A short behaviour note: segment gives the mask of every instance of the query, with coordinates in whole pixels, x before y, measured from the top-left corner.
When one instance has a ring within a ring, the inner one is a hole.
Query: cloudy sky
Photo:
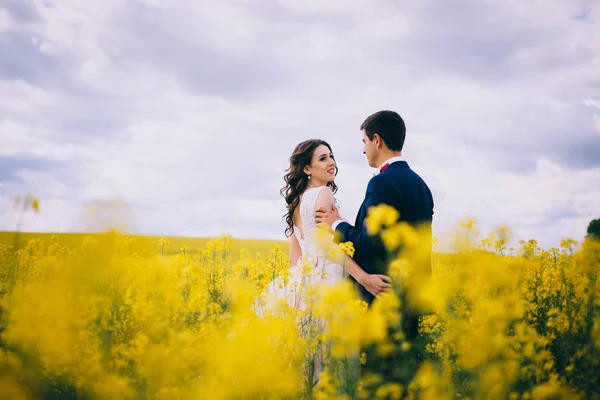
[[[373,111],[393,108],[405,118],[408,131],[403,157],[430,185],[435,200],[434,233],[443,238],[467,215],[478,219],[482,233],[507,223],[519,239],[537,238],[544,247],[556,246],[562,237],[583,238],[589,220],[600,217],[600,39],[600,4],[593,0],[476,1],[306,0],[216,0],[0,0],[0,230],[14,230],[17,219],[11,203],[16,194],[33,193],[41,199],[41,213],[25,218],[23,229],[30,231],[78,231],[102,228],[101,217],[123,222],[132,233],[207,236],[230,233],[236,237],[284,239],[283,201],[279,194],[290,153],[299,141],[317,137],[330,141],[339,162],[338,193],[344,215],[353,220],[373,171],[362,154],[360,123]],[[92,217],[86,211],[90,204],[100,205],[102,213]]]

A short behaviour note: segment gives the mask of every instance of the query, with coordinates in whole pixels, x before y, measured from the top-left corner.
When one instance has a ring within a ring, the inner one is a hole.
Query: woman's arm
[[[291,267],[295,266],[302,254],[300,246],[297,238],[296,237],[295,233],[293,232],[289,239],[289,257],[290,265]]]
[[[391,288],[391,278],[387,276],[378,274],[370,274],[366,272],[348,255],[343,254],[334,248],[330,254],[336,263],[340,264],[357,282],[363,286],[372,294],[376,296],[382,292]],[[320,191],[316,204],[316,210],[322,207],[326,209],[332,209],[334,204],[334,199],[332,191],[329,187],[325,187]],[[338,246],[333,242],[333,238],[331,238],[331,243],[325,244],[328,246]]]

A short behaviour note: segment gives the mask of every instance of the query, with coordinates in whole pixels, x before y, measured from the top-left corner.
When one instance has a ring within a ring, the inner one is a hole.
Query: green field
[[[59,244],[71,248],[79,247],[85,238],[92,237],[100,237],[105,234],[99,233],[46,233],[24,232],[19,233],[17,239],[19,240],[15,243],[16,233],[13,232],[0,231],[0,244],[11,245],[18,243],[17,247],[20,248],[27,244],[29,240],[34,239],[42,240],[46,246],[51,243],[53,235],[57,235]],[[288,241],[242,239],[234,238],[231,251],[233,258],[237,258],[243,248],[252,254],[259,252],[265,255],[268,254],[268,250],[278,246],[283,252],[288,253]],[[170,236],[165,236],[169,243],[164,249],[164,254],[172,254],[179,253],[183,245],[187,246],[187,251],[192,254],[198,251],[198,249],[206,248],[208,242],[213,238],[205,238]],[[153,253],[160,253],[161,249],[159,242],[162,236],[142,235],[133,235],[134,240],[131,244],[131,252],[137,253],[141,256],[147,256]]]

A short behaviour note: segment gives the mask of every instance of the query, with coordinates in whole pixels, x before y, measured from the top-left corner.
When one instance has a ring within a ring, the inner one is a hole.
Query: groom
[[[402,159],[402,151],[405,140],[406,130],[404,120],[394,111],[379,111],[367,118],[361,125],[364,147],[363,151],[371,167],[379,169],[379,173],[369,181],[364,199],[353,226],[340,217],[335,206],[332,210],[318,209],[315,215],[316,223],[333,229],[336,243],[351,241],[355,247],[354,261],[368,273],[387,274],[388,266],[393,256],[388,253],[381,239],[376,236],[369,236],[364,223],[370,208],[384,203],[395,208],[399,213],[399,220],[417,228],[425,227],[428,234],[423,245],[431,246],[431,229],[434,205],[431,191],[421,177],[408,167],[407,162]],[[388,327],[388,337],[392,339],[394,351],[384,355],[379,353],[377,347],[372,345],[361,348],[361,353],[366,354],[366,363],[360,367],[361,377],[372,373],[381,376],[387,381],[396,382],[407,385],[414,380],[415,375],[427,356],[425,349],[426,341],[418,336],[419,317],[425,314],[421,311],[413,309],[406,300],[406,293],[402,290],[400,297],[401,326]],[[360,285],[357,285],[362,298],[371,306],[375,297]],[[428,249],[424,266],[426,273],[431,273],[431,251]],[[402,339],[410,343],[410,352],[400,351]],[[368,391],[377,389],[364,387]]]
[[[431,191],[421,177],[410,168],[406,161],[402,159],[402,151],[406,134],[406,128],[403,120],[396,112],[384,110],[370,115],[362,124],[360,128],[364,145],[363,151],[371,167],[378,168],[379,173],[369,181],[365,197],[357,215],[354,226],[342,220],[336,208],[332,210],[318,209],[315,214],[316,223],[331,228],[335,233],[335,239],[337,243],[349,241],[353,243],[355,250],[354,259],[367,273],[387,274],[388,257],[387,252],[380,238],[369,236],[364,223],[369,208],[381,204],[386,204],[395,208],[400,214],[399,221],[403,221],[414,227],[427,228],[430,233],[434,206]],[[361,285],[357,285],[363,299],[370,305],[375,297]],[[429,268],[431,268],[431,259],[429,259]]]

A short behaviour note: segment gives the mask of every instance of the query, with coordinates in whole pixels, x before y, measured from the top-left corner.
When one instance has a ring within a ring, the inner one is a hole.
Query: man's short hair
[[[397,151],[401,151],[405,142],[406,132],[406,128],[404,120],[401,118],[399,114],[393,111],[383,110],[375,113],[366,118],[365,121],[361,124],[360,129],[364,131],[369,140],[373,140],[374,134],[378,134],[382,139],[390,150]]]

